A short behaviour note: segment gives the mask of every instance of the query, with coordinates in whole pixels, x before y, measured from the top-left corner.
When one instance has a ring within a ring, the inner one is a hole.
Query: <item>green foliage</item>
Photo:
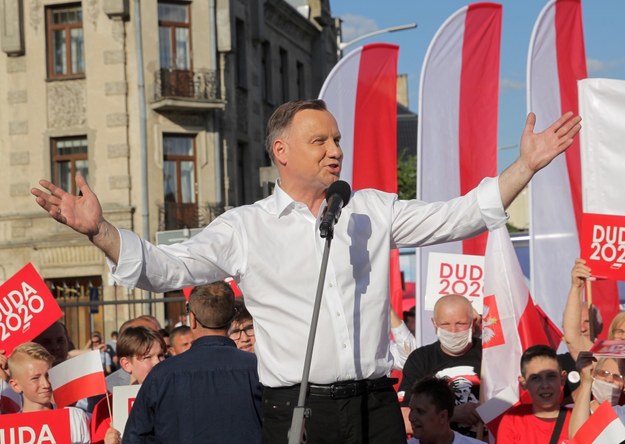
[[[407,148],[403,148],[398,157],[397,164],[398,194],[400,199],[404,200],[416,198],[416,155],[412,155],[408,154]]]

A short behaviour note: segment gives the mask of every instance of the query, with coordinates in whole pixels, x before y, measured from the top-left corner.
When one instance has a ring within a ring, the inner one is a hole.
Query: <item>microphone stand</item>
[[[310,417],[311,411],[305,406],[306,400],[312,356],[318,321],[323,290],[328,262],[331,243],[333,236],[334,229],[333,225],[322,231],[321,236],[326,238],[323,254],[315,301],[308,340],[304,364],[302,379],[299,392],[298,404],[294,409],[289,435],[288,444],[298,444],[305,443],[304,436],[304,430],[305,418]]]

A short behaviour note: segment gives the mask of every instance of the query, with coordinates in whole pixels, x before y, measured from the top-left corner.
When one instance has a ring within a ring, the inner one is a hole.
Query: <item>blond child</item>
[[[9,382],[13,390],[22,396],[22,413],[35,412],[54,409],[52,388],[47,374],[55,358],[42,346],[33,342],[27,342],[15,348],[11,356],[8,360],[8,365],[10,376]],[[89,428],[89,418],[85,412],[75,407],[66,407],[70,413],[70,428],[72,444],[91,443]]]

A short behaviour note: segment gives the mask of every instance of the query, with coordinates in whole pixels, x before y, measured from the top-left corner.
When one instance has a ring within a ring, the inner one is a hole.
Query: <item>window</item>
[[[77,188],[75,182],[76,175],[81,174],[88,181],[88,145],[86,136],[77,136],[51,139],[52,174],[53,182],[66,191],[76,195],[80,192]]]
[[[198,220],[195,168],[196,161],[195,154],[195,141],[194,136],[166,134],[163,138],[163,150],[164,156],[163,173],[166,229],[193,228],[198,227]]]
[[[296,79],[297,83],[298,99],[302,99],[306,98],[305,79],[305,71],[303,63],[298,61],[296,64],[296,69],[297,77]]]
[[[237,18],[235,23],[236,41],[236,78],[237,86],[243,88],[247,87],[247,76],[246,65],[247,64],[246,55],[245,25],[243,21]]]
[[[191,44],[190,39],[191,26],[188,5],[172,3],[159,2],[158,7],[160,67],[164,69],[181,70],[191,70],[190,49]]]
[[[242,205],[247,203],[251,203],[246,200],[247,195],[246,188],[248,184],[249,176],[247,165],[249,165],[248,152],[248,146],[246,143],[239,141],[237,145],[237,205]]]
[[[46,12],[48,77],[52,79],[83,77],[85,71],[83,27],[82,22],[82,10],[80,5],[64,6],[60,7],[47,7]]]
[[[266,102],[271,103],[272,101],[272,88],[271,67],[272,69],[271,60],[271,47],[269,42],[265,42],[262,44],[261,65],[262,63],[261,73],[262,77],[261,88],[262,97]]]
[[[289,81],[288,58],[288,54],[286,50],[280,47],[280,61],[279,70],[281,78],[281,99],[283,103],[289,101]]]

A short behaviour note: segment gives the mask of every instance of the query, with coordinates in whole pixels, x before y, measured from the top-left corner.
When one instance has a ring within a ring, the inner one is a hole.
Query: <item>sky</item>
[[[419,82],[423,60],[430,42],[439,28],[447,18],[459,9],[471,3],[467,1],[447,0],[331,0],[332,15],[342,19],[343,42],[349,42],[364,34],[385,28],[412,23],[416,23],[418,28],[391,33],[386,33],[357,42],[344,50],[345,54],[363,44],[378,42],[394,43],[400,46],[398,73],[408,75],[409,108],[417,113]],[[526,66],[529,43],[534,24],[543,7],[547,4],[547,0],[506,0],[498,2],[503,6],[500,74],[499,128],[498,133],[499,157],[499,171],[504,170],[518,155],[518,144],[527,113],[526,104]],[[588,76],[625,80],[625,0],[584,0],[582,4],[583,23]]]

